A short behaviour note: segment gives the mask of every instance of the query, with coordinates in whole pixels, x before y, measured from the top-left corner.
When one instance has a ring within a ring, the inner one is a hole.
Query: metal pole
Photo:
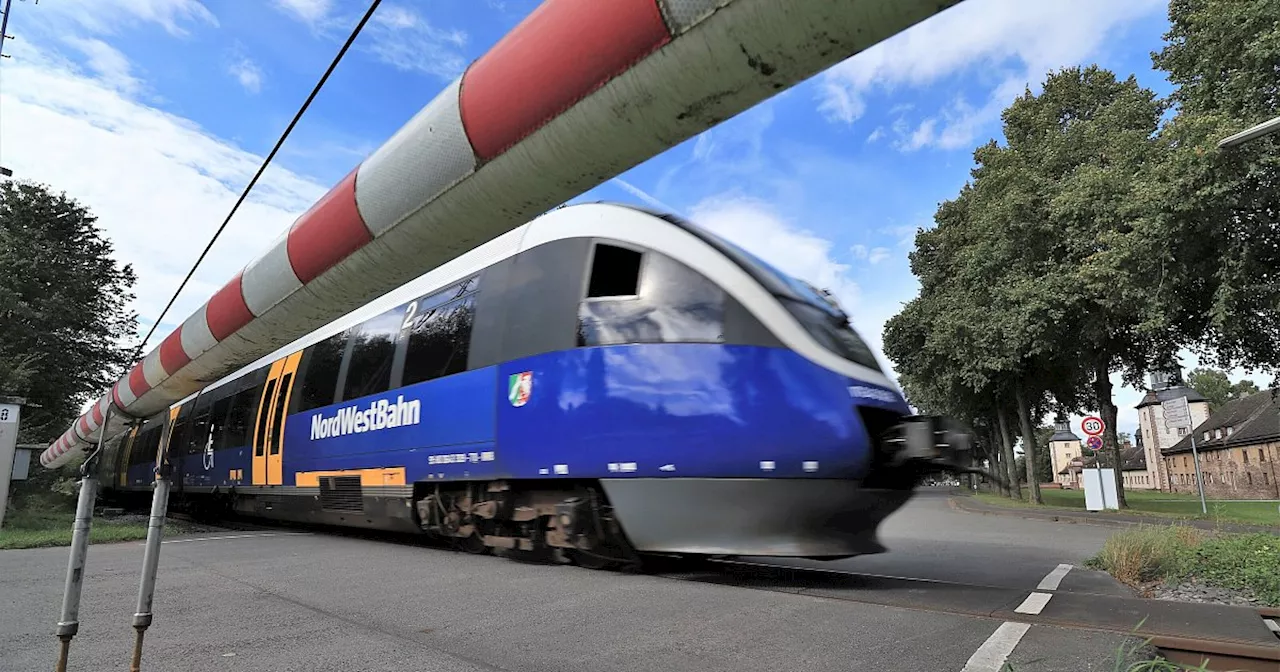
[[[172,418],[165,423],[165,435],[155,471],[154,489],[144,556],[144,563],[138,592],[136,611],[133,618],[133,625],[136,634],[130,668],[131,672],[139,672],[141,668],[141,659],[145,632],[153,621],[152,607],[155,591],[155,584],[170,488],[168,453]]]
[[[11,10],[11,4],[12,0],[6,0],[3,19],[0,19],[0,57],[3,56],[3,51],[4,41],[8,39],[6,30]]]
[[[1216,146],[1220,149],[1226,149],[1240,145],[1265,136],[1280,130],[1280,117],[1277,117],[1220,140]]]
[[[1202,505],[1202,513],[1207,514],[1207,508],[1205,500],[1203,480],[1199,463],[1194,430],[1191,433],[1191,441],[1193,456],[1193,461],[1195,469],[1196,477],[1200,498]]]
[[[71,641],[78,632],[78,613],[92,522],[92,516],[98,488],[97,470],[100,456],[105,444],[105,428],[110,418],[112,409],[109,405],[102,424],[97,449],[83,463],[80,470],[82,476],[73,531],[73,536],[65,584],[61,613],[56,633],[61,642],[56,667],[56,672],[65,672]]]

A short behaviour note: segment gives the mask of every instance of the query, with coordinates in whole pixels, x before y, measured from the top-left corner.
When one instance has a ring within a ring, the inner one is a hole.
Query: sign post
[[[1185,427],[1190,435],[1195,475],[1202,507],[1202,513],[1207,514],[1203,482],[1199,461],[1194,426],[1190,415],[1188,403],[1186,397],[1181,397],[1161,403],[1164,423],[1167,430],[1174,430]]]
[[[2,528],[7,507],[11,476],[13,469],[19,426],[20,411],[21,407],[20,403],[6,403],[12,400],[8,398],[0,398],[0,528]]]
[[[1107,502],[1107,490],[1103,478],[1103,471],[1100,454],[1103,443],[1101,436],[1105,430],[1107,424],[1098,416],[1088,416],[1083,419],[1081,425],[1082,430],[1088,437],[1086,444],[1095,454],[1095,468],[1098,478],[1098,486],[1101,503],[1101,510],[1112,508],[1118,509],[1118,500],[1115,507],[1109,506]],[[1088,498],[1086,495],[1086,503]]]

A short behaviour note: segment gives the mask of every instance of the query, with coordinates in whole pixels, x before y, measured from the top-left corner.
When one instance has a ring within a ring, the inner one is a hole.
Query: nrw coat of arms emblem
[[[532,389],[532,371],[528,371],[509,375],[509,383],[508,398],[512,406],[516,407],[520,407],[526,404],[530,400]]]

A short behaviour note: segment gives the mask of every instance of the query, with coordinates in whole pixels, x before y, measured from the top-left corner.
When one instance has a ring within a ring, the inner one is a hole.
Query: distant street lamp
[[[1220,149],[1228,149],[1265,136],[1280,130],[1280,117],[1277,117],[1257,125],[1239,133],[1230,136],[1219,141],[1216,146]]]

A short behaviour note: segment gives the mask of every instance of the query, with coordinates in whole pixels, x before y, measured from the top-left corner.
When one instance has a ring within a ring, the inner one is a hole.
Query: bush
[[[1156,581],[1179,582],[1194,579],[1211,586],[1249,592],[1266,604],[1280,607],[1280,537],[1265,533],[1243,534],[1215,534],[1184,526],[1140,527],[1116,533],[1107,540],[1099,554],[1089,561],[1089,566],[1107,571],[1120,581],[1135,587]]]
[[[1180,574],[1186,562],[1187,549],[1198,547],[1206,534],[1197,529],[1184,526],[1140,527],[1115,534],[1108,538],[1099,554],[1091,561],[1092,565],[1108,571],[1120,581],[1135,586]]]

